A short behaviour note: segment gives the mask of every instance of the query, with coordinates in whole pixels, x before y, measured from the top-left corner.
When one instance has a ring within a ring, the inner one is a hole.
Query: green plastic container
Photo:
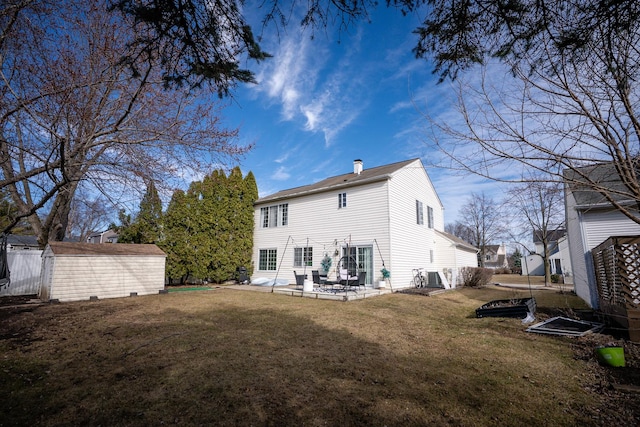
[[[624,367],[625,365],[624,349],[621,347],[598,347],[596,350],[597,356],[599,361],[610,366],[615,367]]]

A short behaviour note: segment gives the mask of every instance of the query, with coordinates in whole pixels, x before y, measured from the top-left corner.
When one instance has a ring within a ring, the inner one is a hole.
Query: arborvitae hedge
[[[167,276],[173,279],[196,278],[219,283],[235,277],[237,267],[245,266],[251,274],[251,261],[254,223],[253,206],[258,196],[257,186],[252,172],[243,178],[240,168],[236,166],[227,177],[222,169],[214,171],[201,181],[193,182],[186,193],[179,191],[175,192],[164,216],[164,238],[160,245],[167,254]]]

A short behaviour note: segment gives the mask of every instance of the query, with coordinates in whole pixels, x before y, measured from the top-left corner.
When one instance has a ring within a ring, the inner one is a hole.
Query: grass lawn
[[[466,426],[551,425],[555,426],[638,425],[638,395],[610,391],[610,368],[599,366],[592,356],[595,338],[565,338],[526,333],[519,319],[475,318],[474,310],[489,300],[527,297],[529,292],[491,287],[483,289],[462,289],[433,296],[393,294],[346,303],[220,288],[210,291],[195,291],[107,300],[0,309],[0,425],[156,425],[381,426],[443,425]],[[568,313],[584,306],[574,295],[547,290],[533,292],[542,313],[560,310]],[[638,360],[628,357],[629,370],[638,370]]]

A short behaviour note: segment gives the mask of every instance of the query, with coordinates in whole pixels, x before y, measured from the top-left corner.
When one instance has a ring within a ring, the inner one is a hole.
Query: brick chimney
[[[355,174],[359,175],[363,170],[363,164],[362,160],[358,159],[357,159],[355,160],[354,161],[354,174]]]

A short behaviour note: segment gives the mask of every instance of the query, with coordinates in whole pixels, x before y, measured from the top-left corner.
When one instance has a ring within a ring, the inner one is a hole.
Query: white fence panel
[[[41,260],[42,250],[18,250],[16,251],[8,251],[7,256],[8,266],[10,274],[10,285],[0,290],[0,296],[14,296],[38,294],[40,286],[40,277],[42,258]]]

